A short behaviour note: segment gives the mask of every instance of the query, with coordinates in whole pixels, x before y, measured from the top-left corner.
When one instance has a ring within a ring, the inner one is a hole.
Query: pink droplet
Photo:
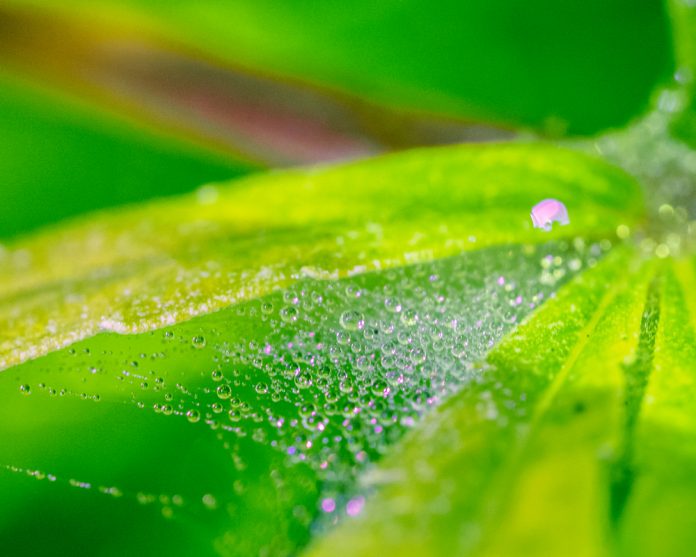
[[[565,205],[560,201],[553,199],[546,199],[533,206],[531,213],[531,217],[535,228],[540,228],[549,232],[552,228],[552,223],[557,222],[561,225],[568,225],[570,221],[568,215]]]
[[[364,497],[355,497],[348,502],[346,506],[346,513],[350,516],[357,516],[361,511],[363,507],[364,503]]]

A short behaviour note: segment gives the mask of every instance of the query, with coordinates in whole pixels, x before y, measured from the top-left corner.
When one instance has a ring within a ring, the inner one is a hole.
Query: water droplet
[[[338,331],[336,335],[336,337],[338,344],[343,346],[348,345],[351,341],[351,334],[345,331]]]
[[[192,409],[188,411],[187,411],[186,415],[187,419],[190,423],[197,423],[200,419],[200,413],[198,410]]]
[[[623,224],[621,224],[617,226],[616,233],[618,238],[621,239],[625,239],[629,237],[631,233],[630,229],[627,225]]]
[[[299,372],[295,377],[295,383],[300,389],[305,389],[311,386],[312,381],[311,375],[307,372]]]
[[[563,203],[555,199],[545,199],[534,206],[531,211],[531,217],[535,228],[540,228],[546,231],[551,231],[553,222],[557,222],[561,225],[567,225],[570,223],[567,210]]]
[[[264,383],[257,383],[255,387],[255,391],[259,394],[267,394],[269,390],[268,384]]]
[[[364,497],[359,496],[352,499],[347,503],[346,508],[346,512],[348,516],[357,516],[361,512],[365,502]]]
[[[421,348],[417,348],[412,351],[410,355],[410,359],[413,364],[420,364],[426,362],[426,351]]]
[[[216,508],[217,506],[217,501],[215,497],[211,494],[206,494],[202,497],[202,501],[205,507],[212,510]]]
[[[327,513],[331,513],[335,511],[336,505],[335,500],[331,498],[326,498],[322,500],[321,506],[323,511]]]
[[[228,416],[231,421],[236,422],[240,420],[241,418],[241,412],[237,409],[233,408],[228,411]]]
[[[393,298],[389,297],[385,299],[384,304],[387,310],[393,313],[401,312],[402,307],[399,301]]]
[[[224,385],[219,385],[216,390],[217,395],[221,400],[225,400],[229,399],[232,393],[232,390],[230,386],[226,384],[222,384]]]
[[[299,312],[297,308],[293,306],[284,306],[280,311],[280,315],[281,319],[285,322],[294,322],[297,320]]]
[[[401,323],[407,326],[414,326],[418,320],[418,316],[416,311],[412,309],[409,309],[404,311],[401,315],[400,319]]]
[[[206,340],[203,336],[199,335],[193,337],[191,342],[193,347],[199,349],[205,348],[206,344]]]
[[[339,320],[341,326],[346,330],[351,331],[362,330],[365,324],[363,315],[357,311],[350,310],[342,313]]]

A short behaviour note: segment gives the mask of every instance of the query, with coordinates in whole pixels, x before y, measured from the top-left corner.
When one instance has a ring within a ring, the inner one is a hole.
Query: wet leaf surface
[[[589,157],[546,145],[521,144],[423,150],[339,167],[266,174],[202,190],[191,196],[115,213],[100,213],[27,238],[9,247],[2,266],[5,370],[0,374],[1,413],[0,447],[0,483],[4,495],[2,544],[18,555],[62,551],[114,555],[129,551],[243,555],[295,553],[346,515],[359,514],[365,502],[359,479],[411,430],[418,430],[433,408],[478,384],[487,374],[479,361],[523,319],[553,298],[561,285],[587,271],[585,313],[599,300],[605,267],[615,270],[626,262],[623,247],[612,253],[617,226],[638,226],[643,216],[640,190],[625,174]],[[564,199],[572,224],[546,232],[533,228],[529,212],[536,201],[550,197]],[[558,337],[567,347],[583,323],[582,311]],[[76,524],[88,524],[79,534],[58,535]]]

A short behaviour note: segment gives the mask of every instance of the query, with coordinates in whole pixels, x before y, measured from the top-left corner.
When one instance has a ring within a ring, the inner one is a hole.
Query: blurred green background
[[[14,1],[0,2],[0,237],[6,238],[84,211],[190,190],[202,184],[264,167],[349,158],[418,145],[507,138],[519,131],[548,135],[591,134],[624,124],[646,109],[657,86],[670,80],[675,67],[667,7],[658,0],[594,0],[558,3],[548,0],[424,1],[400,0],[340,2],[336,1],[88,1]]]

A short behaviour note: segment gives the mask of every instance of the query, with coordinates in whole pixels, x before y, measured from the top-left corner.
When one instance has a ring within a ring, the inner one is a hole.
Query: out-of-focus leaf
[[[671,128],[671,132],[680,139],[685,141],[693,148],[696,144],[696,13],[696,7],[687,0],[667,0],[672,15],[676,60],[675,80],[678,87],[677,92],[665,97],[664,103],[669,111],[676,112]]]
[[[32,87],[6,76],[0,76],[1,97],[0,112],[0,237],[9,237],[85,211],[189,191],[207,181],[226,179],[248,171],[251,165],[207,152],[190,144],[160,137],[149,131],[100,114],[55,95],[40,93]]]
[[[416,0],[354,1],[349,9],[334,2],[252,0],[243,2],[142,0],[63,3],[52,0],[27,0],[18,4],[78,14],[92,23],[120,21],[193,45],[198,49],[235,62],[351,92],[385,105],[446,115],[483,118],[547,130],[552,133],[592,133],[606,127],[620,125],[646,107],[654,85],[672,74],[672,47],[668,19],[663,2],[656,0],[594,0],[560,5],[550,0],[424,3]]]
[[[506,138],[512,133],[492,126],[418,113],[407,113],[377,105],[359,97],[309,85],[228,64],[191,48],[137,31],[126,25],[95,26],[93,21],[0,6],[0,63],[12,71],[65,90],[102,109],[123,113],[168,133],[175,132],[236,157],[243,156],[264,164],[282,165],[343,160],[391,150],[425,145]]]
[[[644,215],[639,187],[622,172],[595,159],[547,145],[530,143],[418,150],[338,167],[270,174],[241,180],[224,187],[206,187],[195,195],[86,218],[17,242],[0,255],[0,365],[8,366],[102,331],[136,332],[170,324],[290,285],[300,277],[333,278],[437,258],[488,246],[577,236],[611,238],[619,224],[633,227]],[[563,200],[570,214],[570,225],[546,234],[532,227],[529,210],[545,197]]]

